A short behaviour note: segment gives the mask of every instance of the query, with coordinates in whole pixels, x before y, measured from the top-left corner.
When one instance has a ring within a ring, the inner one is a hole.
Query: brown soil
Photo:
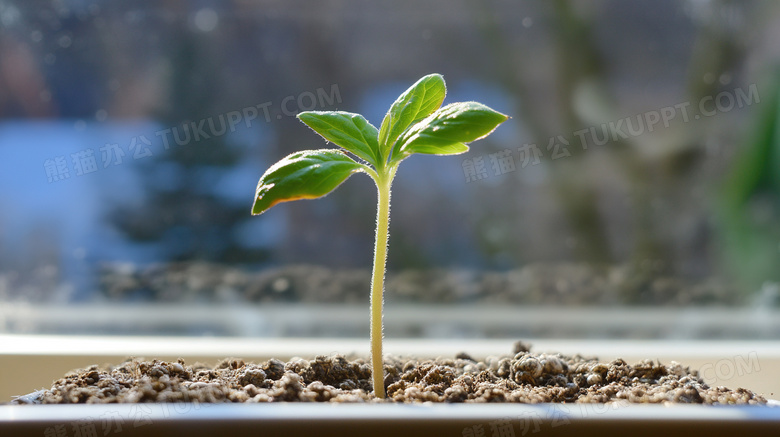
[[[445,304],[478,302],[503,304],[589,306],[636,305],[671,306],[690,305],[735,305],[748,303],[744,295],[722,278],[694,282],[666,274],[649,266],[617,265],[601,269],[582,263],[537,263],[506,271],[485,271],[462,269],[407,270],[388,273],[385,294],[389,302],[432,303]],[[224,301],[327,303],[367,303],[371,274],[369,269],[332,269],[309,265],[290,265],[253,272],[230,266],[198,261],[139,266],[130,264],[105,264],[100,271],[100,291],[108,298],[114,300],[147,300],[159,302]]]
[[[177,362],[150,361],[131,359],[119,365],[104,369],[94,366],[74,371],[56,381],[50,389],[17,399],[12,403],[48,403],[229,402],[514,402],[526,403],[559,402],[601,403],[611,402],[654,403],[765,404],[766,399],[748,390],[709,386],[693,371],[676,363],[665,365],[648,360],[631,365],[619,359],[605,364],[591,358],[531,353],[525,344],[518,342],[513,356],[491,357],[479,362],[463,352],[451,359],[420,360],[391,357],[385,360],[385,384],[389,398],[385,401],[373,397],[369,364],[363,359],[349,360],[342,356],[319,356],[311,360],[296,358],[286,363],[275,359],[257,364],[227,358],[213,367],[200,364],[188,365],[181,359]]]

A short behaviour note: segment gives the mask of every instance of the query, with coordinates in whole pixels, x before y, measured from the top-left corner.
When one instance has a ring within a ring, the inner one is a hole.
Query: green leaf
[[[466,152],[468,148],[467,143],[483,138],[488,135],[500,124],[507,120],[507,116],[477,102],[462,102],[446,105],[405,131],[398,140],[400,153],[399,160],[415,153],[439,155],[452,155]],[[396,154],[392,160],[396,160]]]
[[[321,197],[331,192],[354,173],[364,171],[364,165],[357,163],[342,151],[337,149],[320,149],[303,151],[294,153],[284,158],[268,169],[258,182],[252,211],[253,215],[261,214],[278,203],[302,199],[309,199]]]
[[[413,152],[404,154],[403,157],[406,157],[414,153],[434,155],[456,155],[464,153],[469,150],[469,146],[463,143],[450,143],[443,145],[422,145],[416,146]]]
[[[345,149],[376,167],[380,156],[377,140],[378,130],[365,119],[362,115],[358,114],[340,111],[309,111],[298,114],[298,118],[325,139]]]
[[[441,106],[446,94],[446,87],[443,77],[438,74],[431,74],[423,77],[397,98],[384,118],[379,131],[379,141],[380,149],[384,151],[393,146],[399,136],[412,124],[426,117]],[[393,148],[394,155],[399,149]]]

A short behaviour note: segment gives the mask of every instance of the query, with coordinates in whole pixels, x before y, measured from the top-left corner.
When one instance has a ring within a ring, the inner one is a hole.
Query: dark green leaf
[[[380,148],[384,151],[393,146],[397,139],[409,126],[429,115],[441,106],[446,94],[446,87],[443,77],[438,74],[432,74],[423,77],[397,98],[384,118],[379,131],[379,140]],[[392,151],[397,153],[397,148]]]
[[[324,196],[336,188],[350,176],[355,173],[363,170],[364,166],[356,162],[339,149],[322,149],[302,151],[292,154],[284,158],[268,169],[260,179],[256,191],[255,200],[252,210],[252,215],[260,214],[278,203],[302,199],[310,199]]]
[[[378,132],[376,128],[367,121],[362,115],[340,111],[308,111],[298,114],[299,119],[327,140],[341,147],[375,166],[379,160],[379,149],[377,141]]]
[[[465,144],[487,136],[500,124],[508,119],[508,117],[482,104],[475,102],[463,102],[446,105],[405,131],[398,140],[400,153],[398,160],[415,153],[441,155],[461,154],[469,149]]]

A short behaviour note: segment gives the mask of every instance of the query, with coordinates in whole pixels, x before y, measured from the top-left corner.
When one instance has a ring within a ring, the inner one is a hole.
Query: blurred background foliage
[[[542,263],[574,263],[603,272],[620,265],[637,285],[667,275],[693,282],[716,279],[749,296],[780,279],[780,113],[777,78],[780,49],[780,5],[771,1],[690,0],[686,1],[337,1],[182,1],[0,0],[0,298],[87,300],[98,297],[96,273],[105,262],[140,264],[198,260],[258,270],[291,264],[311,264],[335,269],[370,268],[375,212],[375,191],[368,179],[353,178],[325,200],[288,203],[256,218],[249,215],[256,181],[269,165],[294,150],[325,147],[324,142],[296,120],[294,113],[306,109],[360,111],[376,126],[396,96],[423,74],[439,72],[448,80],[448,101],[479,100],[513,117],[493,135],[459,157],[414,157],[402,165],[393,192],[389,270],[457,268],[504,271]],[[97,169],[87,173],[75,154],[90,149]],[[653,114],[667,117],[650,128]],[[107,145],[118,144],[121,160]]]

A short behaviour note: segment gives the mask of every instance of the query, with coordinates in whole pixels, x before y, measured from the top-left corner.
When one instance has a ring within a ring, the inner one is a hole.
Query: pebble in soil
[[[225,359],[213,367],[200,364],[187,365],[184,361],[170,362],[132,359],[108,368],[93,366],[71,372],[55,382],[50,389],[39,392],[35,398],[21,397],[13,403],[75,403],[204,402],[509,402],[531,403],[554,402],[604,403],[615,402],[649,403],[766,404],[766,399],[748,390],[708,386],[695,371],[674,362],[666,365],[648,360],[631,365],[620,359],[610,362],[576,356],[570,357],[557,354],[531,353],[524,344],[518,343],[513,356],[491,356],[479,362],[464,352],[453,358],[425,360],[390,357],[385,360],[385,383],[388,400],[375,399],[372,392],[370,364],[362,359],[348,359],[340,355],[318,356],[312,360],[294,358],[287,362],[273,359],[260,363],[248,363],[238,359]]]

